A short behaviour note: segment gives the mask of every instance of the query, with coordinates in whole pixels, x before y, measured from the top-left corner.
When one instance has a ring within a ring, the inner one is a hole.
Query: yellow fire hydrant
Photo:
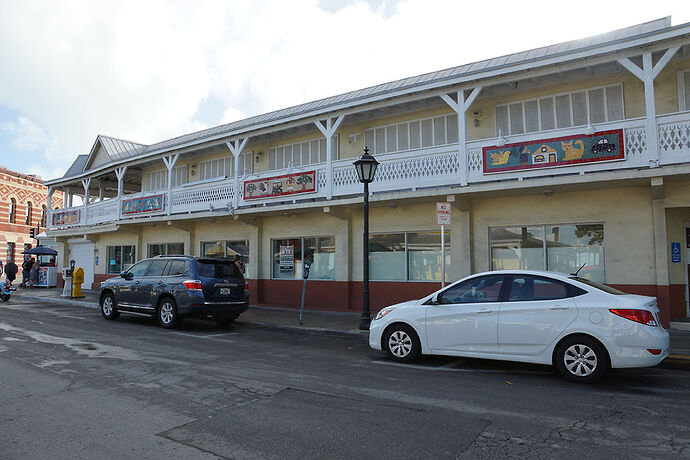
[[[85,297],[81,290],[81,285],[84,281],[84,270],[80,267],[74,268],[73,278],[72,276],[73,283],[72,298],[80,298]]]

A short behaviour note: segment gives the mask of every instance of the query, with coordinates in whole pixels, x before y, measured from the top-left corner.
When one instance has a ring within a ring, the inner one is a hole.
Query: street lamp
[[[379,164],[373,156],[369,154],[369,150],[365,146],[364,153],[361,158],[354,162],[355,167],[358,175],[359,181],[364,184],[364,222],[363,245],[363,308],[361,322],[359,328],[361,330],[369,330],[371,320],[369,304],[369,228],[368,195],[369,195],[368,184],[373,181],[377,167]]]

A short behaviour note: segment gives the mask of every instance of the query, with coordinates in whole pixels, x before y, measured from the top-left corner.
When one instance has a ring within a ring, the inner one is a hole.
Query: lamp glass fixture
[[[356,169],[358,176],[360,182],[365,183],[369,183],[373,181],[377,167],[379,163],[373,156],[368,153],[370,151],[365,146],[364,153],[361,158],[357,160],[353,163]]]

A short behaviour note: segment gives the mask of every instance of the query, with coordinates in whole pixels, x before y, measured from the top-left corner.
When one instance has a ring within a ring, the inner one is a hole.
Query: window
[[[186,262],[182,260],[171,260],[168,267],[168,271],[167,276],[174,276],[183,275],[186,270]]]
[[[554,300],[568,297],[567,288],[565,284],[557,281],[533,276],[514,276],[512,280],[508,297],[508,301],[527,301]]]
[[[290,164],[294,167],[304,166],[313,164],[324,163],[327,161],[326,142],[326,138],[320,138],[299,143],[284,145],[275,147],[268,149],[268,169],[271,170],[283,169],[287,168]],[[334,160],[339,158],[338,135],[332,137],[332,152]]]
[[[167,168],[155,171],[149,172],[146,174],[146,178],[144,191],[154,191],[166,189],[168,185],[168,173]],[[173,167],[172,175],[173,181],[173,188],[187,183],[187,166],[185,165]]]
[[[165,270],[167,265],[168,265],[169,261],[165,259],[160,259],[156,260],[152,260],[150,265],[146,276],[159,276],[157,277],[163,276]]]
[[[678,91],[679,111],[683,111],[690,110],[690,70],[683,71],[678,71]]]
[[[245,276],[249,277],[249,242],[246,240],[236,240],[234,241],[226,241],[204,242],[201,243],[201,253],[202,257],[229,258],[234,259],[235,255],[239,254],[245,266]]]
[[[26,204],[26,208],[25,225],[32,225],[32,204],[29,200]]]
[[[107,246],[107,255],[108,259],[107,270],[107,274],[119,274],[131,267],[135,260],[135,246]]]
[[[623,93],[621,83],[611,86],[592,88],[584,90],[534,99],[495,105],[496,134],[512,135],[553,129],[587,125],[588,122],[597,123],[624,119]]]
[[[569,273],[574,273],[582,266],[578,276],[597,282],[605,282],[604,250],[604,224],[566,224],[564,225],[544,225],[517,227],[494,227],[490,229],[491,262],[492,270],[508,269],[547,270]]]
[[[370,235],[369,246],[370,276],[372,280],[380,280],[440,281],[442,276],[441,257],[441,236],[440,231],[430,231],[428,232],[414,232],[379,234]],[[449,277],[450,257],[450,231],[445,231],[446,256],[446,281]]]
[[[438,299],[438,303],[443,304],[481,303],[488,302],[499,302],[501,289],[504,279],[503,275],[491,275],[471,279],[451,287],[440,294]]]
[[[41,211],[40,222],[39,226],[42,227],[46,227],[47,215],[47,210],[46,205],[42,205]]]
[[[13,223],[15,222],[16,214],[16,202],[15,198],[11,198],[10,201],[9,211],[8,216],[8,221],[9,223]]]
[[[204,180],[225,177],[234,177],[234,157],[232,156],[222,158],[200,161],[199,166],[199,180]],[[252,152],[248,152],[240,155],[239,162],[239,171],[240,175],[246,175],[251,174],[253,169]]]
[[[309,280],[335,280],[335,236],[326,236],[324,237],[315,237],[275,240],[272,241],[273,253],[273,279],[302,279],[303,271],[303,260],[311,261]]]
[[[14,261],[15,259],[15,247],[16,247],[14,242],[8,242],[7,245],[7,260],[11,260]]]
[[[137,263],[130,268],[127,272],[135,278],[143,277],[147,271],[151,261],[146,260]]]
[[[390,153],[425,147],[444,145],[458,142],[458,121],[456,113],[423,119],[372,128],[365,130],[364,137],[365,144],[370,150],[372,154]]]
[[[160,243],[158,244],[148,244],[148,257],[154,257],[160,255],[184,255],[184,243]]]

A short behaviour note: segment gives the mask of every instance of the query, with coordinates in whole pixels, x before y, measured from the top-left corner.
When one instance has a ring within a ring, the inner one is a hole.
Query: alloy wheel
[[[166,325],[170,324],[174,318],[174,309],[173,305],[169,302],[165,302],[161,305],[159,314],[162,323]]]
[[[563,356],[565,367],[574,375],[580,377],[586,377],[591,375],[597,368],[598,361],[596,353],[589,347],[583,344],[575,344],[567,348]]]
[[[112,314],[113,310],[113,302],[112,297],[108,296],[106,296],[103,300],[102,309],[103,313],[105,316],[109,316]]]
[[[392,354],[399,358],[403,358],[407,356],[412,349],[412,340],[410,336],[405,332],[400,330],[395,330],[391,335],[389,339],[388,344],[390,350]]]

